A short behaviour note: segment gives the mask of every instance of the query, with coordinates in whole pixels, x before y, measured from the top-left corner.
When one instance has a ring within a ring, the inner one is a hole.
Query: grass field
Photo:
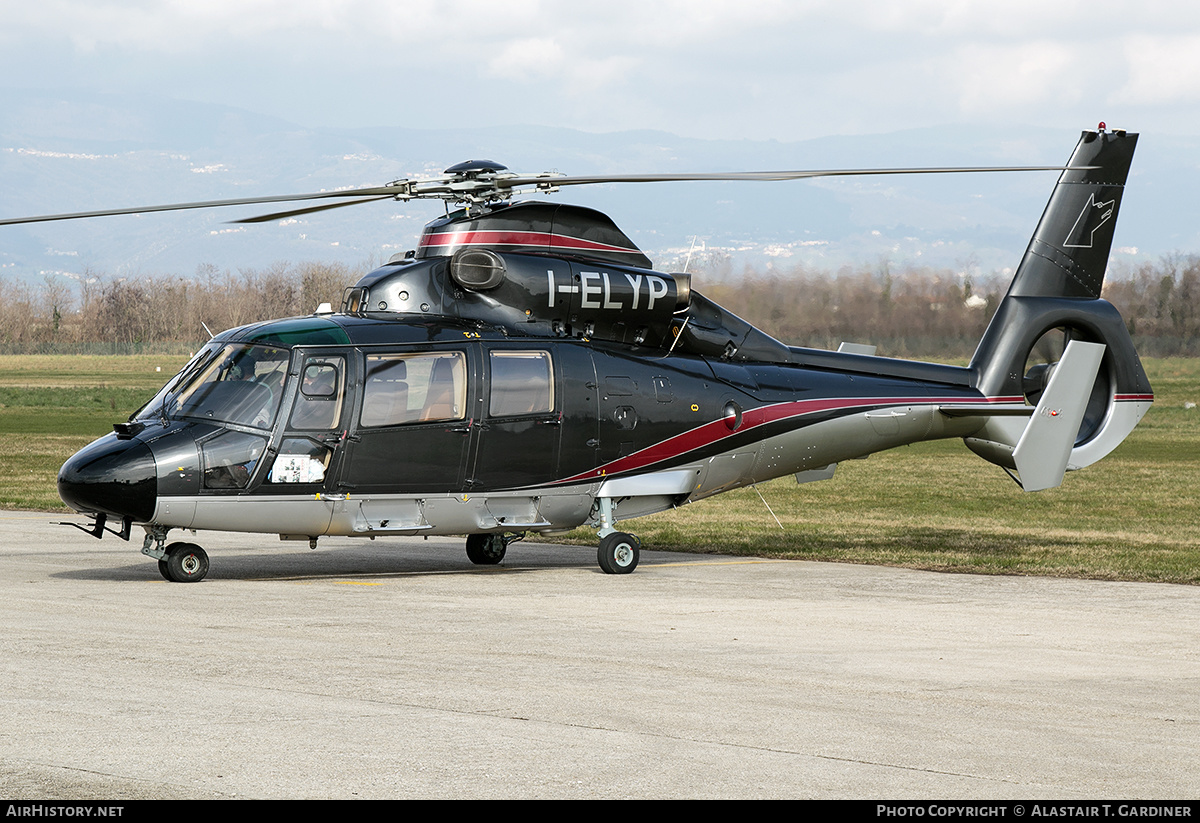
[[[143,404],[186,362],[187,356],[132,355],[126,356],[12,355],[0,357],[0,504],[1,508],[66,511],[57,497],[55,480],[59,466],[78,449],[112,429],[112,423],[122,421]]]
[[[1145,364],[1156,393],[1156,403],[1131,437],[1109,458],[1086,470],[1069,474],[1060,489],[1024,494],[1002,470],[975,457],[957,440],[901,448],[840,465],[833,480],[799,486],[790,477],[713,498],[675,511],[624,523],[648,548],[873,563],[950,571],[1067,576],[1200,584],[1200,513],[1194,503],[1200,474],[1200,408],[1186,406],[1200,403],[1200,359],[1146,360]],[[62,511],[54,485],[58,467],[72,452],[104,433],[149,398],[184,363],[186,356],[78,356],[0,356],[0,508]],[[593,532],[581,530],[558,540],[595,544]],[[782,524],[782,530],[758,496],[760,492]]]

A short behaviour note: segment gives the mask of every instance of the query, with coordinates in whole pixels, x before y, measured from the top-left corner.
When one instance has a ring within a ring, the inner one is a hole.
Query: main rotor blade
[[[280,202],[289,202],[333,198],[363,198],[380,199],[401,193],[403,189],[395,185],[302,194],[269,196],[166,204],[37,216],[17,218],[0,219],[0,225],[7,225],[68,220],[95,217],[208,208]]]
[[[268,222],[281,219],[354,205],[382,200],[389,200],[393,197],[389,195],[380,197],[368,197],[336,203],[326,204],[256,216],[248,218],[226,221],[231,224],[251,224]]]
[[[541,176],[522,176],[502,177],[496,181],[498,187],[509,188],[532,185],[548,187],[619,182],[743,181],[776,181],[838,176],[860,176],[914,174],[933,174],[1084,170],[1098,168],[1093,166],[992,166],[988,167],[933,167],[781,171],[603,175]]]
[[[256,223],[316,212],[370,200],[393,198],[400,200],[439,198],[449,201],[482,203],[508,196],[514,190],[531,185],[545,191],[571,185],[631,182],[728,181],[776,181],[839,176],[866,176],[877,175],[1086,170],[1095,166],[1030,166],[1008,167],[946,167],[738,172],[560,176],[550,174],[520,175],[503,173],[477,177],[437,177],[425,180],[400,180],[381,186],[310,193],[200,201],[1,219],[0,226],[122,215],[314,200],[335,199],[342,202],[308,208],[289,210],[231,222]]]

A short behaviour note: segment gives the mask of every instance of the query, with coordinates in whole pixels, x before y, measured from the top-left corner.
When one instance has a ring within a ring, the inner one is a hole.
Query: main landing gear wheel
[[[209,560],[205,551],[199,545],[176,541],[165,548],[166,557],[159,561],[159,570],[166,579],[173,582],[199,582],[207,575],[209,568]]]
[[[506,552],[506,543],[502,534],[494,533],[486,534],[472,534],[467,536],[466,543],[466,553],[471,562],[478,565],[496,565],[502,561]]]
[[[637,567],[640,555],[640,541],[632,535],[626,533],[614,532],[601,539],[598,550],[598,562],[602,570],[608,574],[629,574]]]

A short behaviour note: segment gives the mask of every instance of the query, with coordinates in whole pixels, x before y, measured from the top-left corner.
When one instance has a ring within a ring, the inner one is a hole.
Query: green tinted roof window
[[[257,330],[246,339],[250,342],[274,343],[287,346],[308,345],[348,345],[350,341],[344,330],[338,325],[327,319],[310,317],[280,320],[272,322]]]

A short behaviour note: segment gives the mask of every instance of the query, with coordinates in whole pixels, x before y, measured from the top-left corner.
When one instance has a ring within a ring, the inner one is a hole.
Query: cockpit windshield
[[[134,416],[138,420],[198,418],[204,420],[268,429],[273,425],[281,400],[289,361],[289,350],[265,345],[229,344],[223,346],[211,345],[197,354],[173,381]]]

